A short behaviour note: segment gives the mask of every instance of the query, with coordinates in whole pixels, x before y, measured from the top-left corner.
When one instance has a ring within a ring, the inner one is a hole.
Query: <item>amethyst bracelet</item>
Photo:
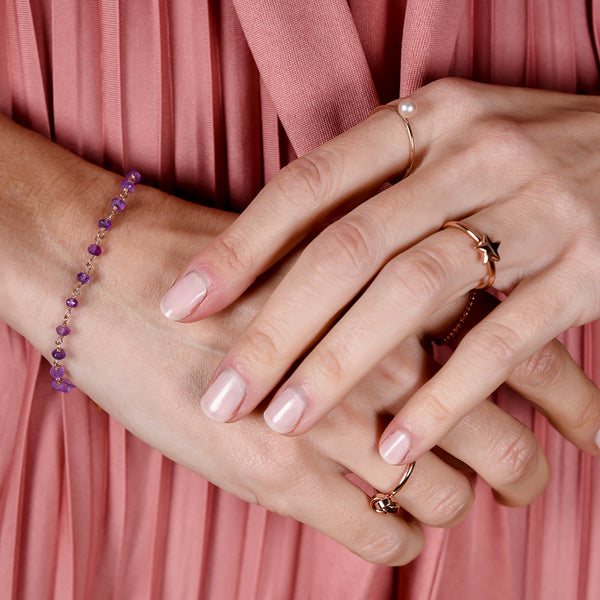
[[[125,208],[125,201],[128,195],[134,191],[136,185],[140,180],[140,175],[137,171],[133,170],[127,173],[120,185],[121,193],[111,200],[111,212],[104,218],[98,221],[98,229],[94,242],[88,246],[87,251],[90,256],[82,271],[76,274],[77,283],[71,294],[65,301],[67,308],[63,316],[62,322],[55,328],[58,336],[55,340],[55,348],[52,352],[53,362],[50,372],[52,379],[51,385],[54,390],[67,393],[71,391],[74,387],[73,383],[65,377],[65,367],[59,362],[66,358],[67,354],[63,347],[65,337],[72,333],[69,324],[72,312],[78,305],[82,287],[91,282],[90,273],[93,267],[95,259],[102,254],[102,242],[107,232],[111,229],[114,216]]]

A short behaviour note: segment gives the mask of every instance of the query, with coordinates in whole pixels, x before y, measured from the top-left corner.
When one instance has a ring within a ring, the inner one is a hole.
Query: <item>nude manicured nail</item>
[[[160,303],[161,310],[166,317],[173,320],[179,320],[188,316],[199,305],[206,295],[207,291],[207,285],[205,279],[197,272],[191,271],[173,285],[166,293],[163,297]]]
[[[289,387],[274,399],[265,411],[264,418],[269,427],[275,431],[283,434],[290,433],[297,425],[304,414],[307,404],[304,395],[300,389],[296,387]]]
[[[600,449],[600,430],[597,431],[595,438],[595,442],[596,446]]]
[[[218,422],[226,422],[234,416],[245,397],[246,393],[246,384],[238,373],[232,369],[226,369],[220,374],[208,389],[201,400],[201,406],[206,415],[211,419]]]
[[[395,465],[401,464],[407,455],[410,449],[410,439],[408,434],[403,431],[395,431],[383,440],[378,448],[381,456],[387,463]]]

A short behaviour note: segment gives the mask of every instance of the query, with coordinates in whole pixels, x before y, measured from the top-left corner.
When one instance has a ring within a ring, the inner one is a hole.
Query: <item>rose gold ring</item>
[[[473,248],[482,254],[482,262],[487,266],[487,276],[485,280],[473,289],[485,289],[491,287],[495,281],[496,273],[495,263],[500,261],[500,257],[498,253],[498,248],[501,242],[492,240],[487,234],[481,236],[467,225],[463,222],[457,221],[451,221],[443,224],[442,229],[450,228],[454,228],[464,232],[476,242]]]
[[[370,116],[382,110],[391,110],[400,117],[404,125],[408,135],[409,145],[409,163],[401,178],[402,179],[408,176],[413,169],[415,158],[415,141],[413,131],[409,121],[409,117],[413,116],[416,110],[416,104],[411,100],[405,97],[397,106],[393,105],[382,105],[375,108],[370,114]]]
[[[397,485],[390,491],[386,493],[379,492],[370,498],[370,506],[372,510],[380,514],[394,514],[399,512],[401,506],[392,497],[397,494],[407,482],[414,469],[415,463],[413,461],[406,469]]]

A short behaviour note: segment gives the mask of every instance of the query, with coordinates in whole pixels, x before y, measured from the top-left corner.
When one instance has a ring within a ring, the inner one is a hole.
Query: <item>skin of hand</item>
[[[552,340],[567,328],[588,323],[600,316],[600,204],[596,198],[600,183],[600,98],[503,87],[449,79],[428,85],[411,95],[418,109],[410,121],[416,137],[416,167],[408,178],[380,192],[382,183],[406,170],[408,155],[407,131],[396,114],[386,109],[285,168],[263,190],[237,221],[198,253],[163,299],[160,307],[168,318],[189,322],[204,318],[227,306],[261,273],[333,214],[343,215],[313,239],[262,309],[221,362],[202,401],[206,415],[219,421],[236,421],[248,415],[272,390],[277,390],[264,416],[271,427],[283,434],[305,433],[338,403],[395,347],[409,336],[431,333],[425,323],[439,308],[487,279],[481,255],[465,232],[441,228],[446,221],[463,220],[475,230],[502,242],[495,286],[508,297],[464,337],[445,366],[411,397],[383,433],[379,452],[389,464],[413,462],[445,436],[459,421],[528,360],[546,375],[544,399],[530,389],[529,396],[564,435],[585,451],[599,455],[600,397],[598,388]]]
[[[227,309],[196,324],[166,323],[158,308],[159,297],[199,243],[208,243],[234,221],[233,215],[180,201],[159,191],[139,185],[104,243],[105,250],[93,270],[94,281],[85,289],[73,318],[65,365],[75,384],[133,433],[169,457],[239,497],[314,526],[369,561],[394,565],[406,563],[415,557],[422,547],[422,528],[411,518],[378,515],[370,510],[365,493],[345,476],[352,472],[377,489],[388,490],[400,479],[403,469],[381,462],[376,443],[385,423],[424,382],[436,368],[415,336],[393,351],[354,389],[346,402],[303,437],[282,437],[268,428],[259,412],[238,423],[224,425],[204,419],[198,400],[205,389],[212,371],[289,270],[295,257],[264,277]],[[0,318],[20,332],[49,359],[57,320],[96,225],[122,178],[87,163],[54,144],[0,116],[0,200],[2,204],[0,285]],[[542,491],[549,476],[547,461],[529,430],[488,401],[466,416],[440,446],[478,471],[507,504],[525,504]],[[474,498],[468,479],[433,453],[426,453],[397,498],[402,507],[423,523],[436,526],[452,526],[465,516]],[[82,393],[73,391],[70,402],[86,401]]]

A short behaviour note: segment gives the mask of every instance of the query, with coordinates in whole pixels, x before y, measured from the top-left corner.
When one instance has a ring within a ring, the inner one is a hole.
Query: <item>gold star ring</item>
[[[451,221],[444,224],[442,229],[450,228],[454,228],[464,232],[476,242],[474,249],[481,253],[482,262],[487,268],[487,277],[481,284],[473,289],[484,289],[492,286],[495,280],[496,272],[495,263],[501,260],[498,251],[500,241],[494,241],[486,234],[480,235],[463,222],[457,221]]]

